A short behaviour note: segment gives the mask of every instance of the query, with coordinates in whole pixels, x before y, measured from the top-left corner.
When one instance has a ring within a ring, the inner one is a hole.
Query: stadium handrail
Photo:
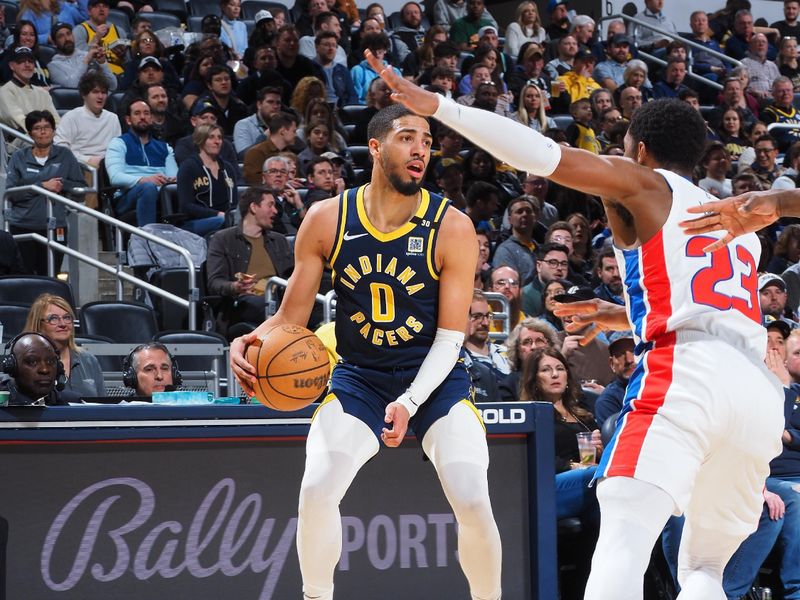
[[[197,303],[199,299],[199,290],[196,279],[197,275],[193,258],[188,250],[171,242],[58,194],[37,185],[26,185],[6,189],[3,199],[3,215],[7,214],[9,196],[24,192],[33,192],[43,195],[47,200],[47,237],[37,234],[20,234],[14,239],[32,240],[48,246],[48,276],[54,277],[54,263],[53,250],[57,247],[59,251],[73,257],[98,269],[114,275],[117,279],[117,299],[123,300],[123,280],[133,284],[182,307],[188,309],[188,329],[197,330]],[[86,214],[115,228],[117,248],[123,248],[123,232],[142,237],[152,243],[162,246],[180,254],[187,261],[189,290],[188,299],[173,294],[122,271],[124,252],[119,252],[116,268],[107,265],[90,256],[57,242],[53,238],[55,223],[52,206],[55,201],[72,210]],[[4,229],[9,230],[9,222],[5,218]]]
[[[650,22],[644,21],[631,16],[619,13],[602,17],[598,21],[598,29],[600,29],[599,24],[605,21],[614,20],[622,20],[627,23],[633,23],[647,28],[673,40],[678,40],[686,45],[703,51],[725,62],[730,63],[735,66],[742,66],[742,62],[723,53],[718,52],[682,36],[655,26]],[[694,80],[698,81],[716,89],[722,89],[722,85],[705,78],[701,76],[687,71],[687,76]],[[662,66],[668,63],[640,49],[638,51],[640,55]]]

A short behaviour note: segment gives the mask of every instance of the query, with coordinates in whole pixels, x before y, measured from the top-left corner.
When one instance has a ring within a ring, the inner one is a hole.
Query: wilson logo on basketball
[[[294,378],[294,384],[296,388],[320,388],[326,384],[328,379],[327,375],[321,375],[316,377],[310,378]]]

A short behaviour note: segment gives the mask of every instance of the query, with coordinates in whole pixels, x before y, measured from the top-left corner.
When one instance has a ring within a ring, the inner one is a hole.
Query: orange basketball
[[[318,398],[327,385],[330,370],[329,357],[326,348],[313,332],[299,325],[285,324],[273,327],[260,339],[249,345],[246,351],[246,359],[256,368],[257,380],[254,385],[255,397],[264,405],[275,410],[286,411],[298,410],[310,404]]]

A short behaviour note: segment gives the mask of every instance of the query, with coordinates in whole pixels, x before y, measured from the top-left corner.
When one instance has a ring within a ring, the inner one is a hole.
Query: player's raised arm
[[[423,89],[383,66],[368,50],[365,55],[372,66],[393,90],[393,98],[418,114],[433,117],[460,133],[497,158],[520,170],[549,178],[558,183],[588,194],[613,198],[624,203],[625,199],[664,186],[663,179],[632,161],[619,157],[599,156],[587,151],[562,146],[520,123],[488,111],[460,105],[441,96]]]
[[[246,393],[252,394],[251,382],[255,381],[253,368],[244,356],[246,347],[261,336],[273,326],[286,323],[306,325],[311,313],[327,257],[336,227],[337,217],[338,198],[332,198],[326,201],[315,203],[306,215],[298,232],[295,244],[295,265],[280,306],[275,315],[265,321],[251,333],[237,338],[231,343],[230,352],[231,365],[235,376]]]
[[[698,206],[689,208],[687,212],[704,215],[695,219],[683,221],[679,224],[687,235],[696,235],[710,232],[727,231],[724,237],[705,248],[706,252],[712,252],[728,243],[738,236],[760,230],[782,217],[789,216],[800,216],[800,190],[791,189],[789,190],[770,190],[762,192],[751,192]]]

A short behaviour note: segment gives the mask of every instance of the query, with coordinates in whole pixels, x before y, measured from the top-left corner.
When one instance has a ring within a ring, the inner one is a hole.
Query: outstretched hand
[[[571,317],[571,323],[565,323],[565,329],[570,333],[578,332],[588,324],[595,325],[592,329],[583,334],[583,338],[580,342],[582,346],[586,346],[603,331],[619,331],[631,329],[625,307],[599,299],[595,299],[568,303],[556,303],[553,313],[559,317]]]
[[[366,59],[374,71],[385,81],[392,91],[392,99],[402,104],[414,112],[422,116],[430,116],[435,113],[439,105],[439,95],[422,88],[398,75],[392,68],[379,59],[367,49],[363,52]]]
[[[688,236],[718,231],[726,231],[723,237],[704,248],[704,252],[712,252],[723,247],[739,236],[762,229],[780,218],[779,207],[779,196],[781,191],[769,191],[763,192],[751,192],[689,208],[687,212],[705,215],[694,219],[684,221],[678,224]]]

